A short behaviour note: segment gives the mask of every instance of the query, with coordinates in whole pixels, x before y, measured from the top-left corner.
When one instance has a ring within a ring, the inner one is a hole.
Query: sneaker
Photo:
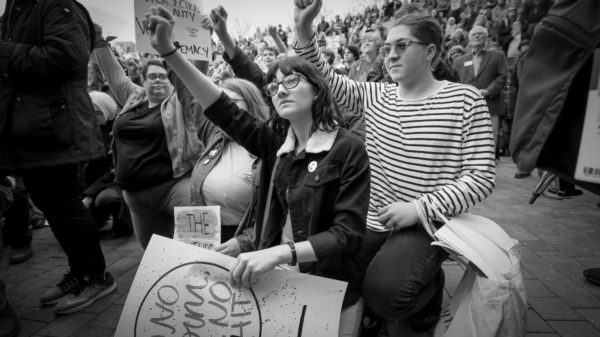
[[[14,337],[18,336],[21,326],[20,322],[18,318],[8,302],[7,301],[2,311],[0,311],[0,336],[5,337]]]
[[[117,288],[112,274],[106,270],[104,279],[97,277],[87,277],[81,280],[80,284],[74,289],[56,305],[54,309],[57,314],[67,314],[79,311],[89,306],[99,299],[113,292]]]
[[[69,271],[58,284],[52,289],[47,292],[40,298],[40,302],[44,305],[52,305],[57,303],[66,296],[73,290],[78,286],[82,279],[71,274]]]
[[[32,246],[31,244],[26,247],[17,249],[12,249],[9,256],[9,264],[15,264],[24,262],[31,258],[34,254],[33,249],[32,251]]]

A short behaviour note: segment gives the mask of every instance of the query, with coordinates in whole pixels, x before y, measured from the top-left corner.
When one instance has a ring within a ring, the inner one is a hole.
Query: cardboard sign
[[[172,13],[176,21],[173,31],[173,41],[180,44],[180,51],[187,59],[194,60],[202,60],[211,61],[212,57],[210,31],[201,27],[200,23],[203,12],[201,0],[179,0],[175,1],[159,0],[134,0],[136,44],[139,51],[153,54],[157,54],[156,50],[150,45],[149,38],[149,33],[143,28],[142,23],[146,13],[150,12],[150,8],[154,6],[162,6]]]
[[[461,4],[461,0],[451,0],[451,10],[457,10],[459,9]]]
[[[234,262],[233,258],[162,237],[154,235],[145,253],[129,293],[115,333],[116,337],[174,336],[227,336],[264,337],[268,336],[291,337],[306,336],[337,337],[342,303],[347,283],[288,271],[274,270],[261,275],[258,282],[250,288],[235,288],[229,285],[229,267]]]
[[[577,180],[600,184],[600,49],[596,49],[593,58],[593,65],[584,124],[575,174]]]
[[[340,41],[340,36],[328,36],[330,37],[326,37],[327,43],[327,47],[333,49],[334,51],[338,49],[341,46]]]
[[[107,12],[103,10],[90,5],[85,6],[89,13],[93,21],[99,25],[103,28],[103,36],[105,37],[112,36],[119,37],[123,32],[125,28],[129,21],[113,14]]]
[[[175,226],[174,235],[175,240],[190,244],[199,247],[213,251],[215,247],[221,243],[221,229],[220,206],[199,206],[195,207],[174,207]]]
[[[288,32],[288,38],[287,40],[288,46],[292,46],[295,39],[295,32]]]

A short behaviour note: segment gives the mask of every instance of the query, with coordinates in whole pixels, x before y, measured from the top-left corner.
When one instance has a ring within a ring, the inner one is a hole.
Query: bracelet
[[[293,242],[289,241],[286,243],[290,246],[292,253],[292,263],[289,265],[293,267],[296,266],[297,262],[297,256],[295,246]]]
[[[173,51],[163,55],[160,55],[161,58],[164,58],[173,54],[177,51],[179,50],[180,46],[178,42],[174,42],[175,49]]]

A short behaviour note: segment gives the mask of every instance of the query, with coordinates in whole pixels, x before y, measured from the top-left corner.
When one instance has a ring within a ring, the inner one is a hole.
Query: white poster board
[[[292,46],[295,39],[295,32],[288,32],[288,37],[287,42],[288,46]]]
[[[212,57],[210,31],[201,27],[200,23],[203,12],[202,5],[200,0],[178,0],[173,2],[165,1],[160,1],[161,5],[171,12],[175,18],[176,22],[173,32],[173,41],[180,44],[180,51],[187,59],[194,60],[202,60],[211,61]],[[138,0],[134,0],[135,24],[136,43],[138,51],[154,54],[158,54],[150,44],[148,32],[143,28],[142,23],[146,13],[150,12],[150,7],[158,5],[156,1]]]
[[[110,13],[91,5],[85,6],[89,13],[91,17],[93,22],[101,26],[103,30],[103,36],[105,37],[112,36],[119,37],[123,32],[129,21],[116,15]]]
[[[221,243],[221,229],[220,206],[192,206],[188,207],[174,207],[174,215],[175,221],[174,240],[186,243],[209,250],[212,250]]]
[[[340,36],[328,36],[330,37],[326,37],[327,43],[327,47],[332,49],[337,50],[340,46]]]
[[[461,0],[451,0],[451,10],[457,10],[459,9],[461,4]]]
[[[585,118],[576,169],[574,177],[578,180],[600,184],[600,49],[596,49],[593,58],[594,58],[587,105]]]
[[[114,337],[188,336],[298,337],[302,336],[337,337],[342,303],[347,283],[289,271],[274,270],[261,275],[257,284],[249,288],[234,288],[229,285],[229,266],[234,262],[233,258],[162,237],[154,235],[145,253],[129,293]]]

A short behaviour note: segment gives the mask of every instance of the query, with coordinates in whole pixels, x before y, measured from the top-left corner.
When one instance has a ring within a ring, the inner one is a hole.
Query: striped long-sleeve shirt
[[[370,201],[367,223],[369,229],[376,231],[386,230],[378,220],[378,210],[392,203],[417,201],[421,203],[428,217],[436,218],[431,207],[435,207],[446,216],[456,216],[486,198],[495,186],[495,159],[490,115],[485,101],[477,89],[471,86],[446,82],[438,90],[427,97],[411,100],[401,97],[396,83],[366,83],[356,82],[335,74],[318,49],[314,38],[306,48],[299,48],[296,41],[295,50],[298,55],[314,64],[326,78],[333,91],[337,104],[351,112],[366,119],[366,144],[371,166],[371,182]]]

